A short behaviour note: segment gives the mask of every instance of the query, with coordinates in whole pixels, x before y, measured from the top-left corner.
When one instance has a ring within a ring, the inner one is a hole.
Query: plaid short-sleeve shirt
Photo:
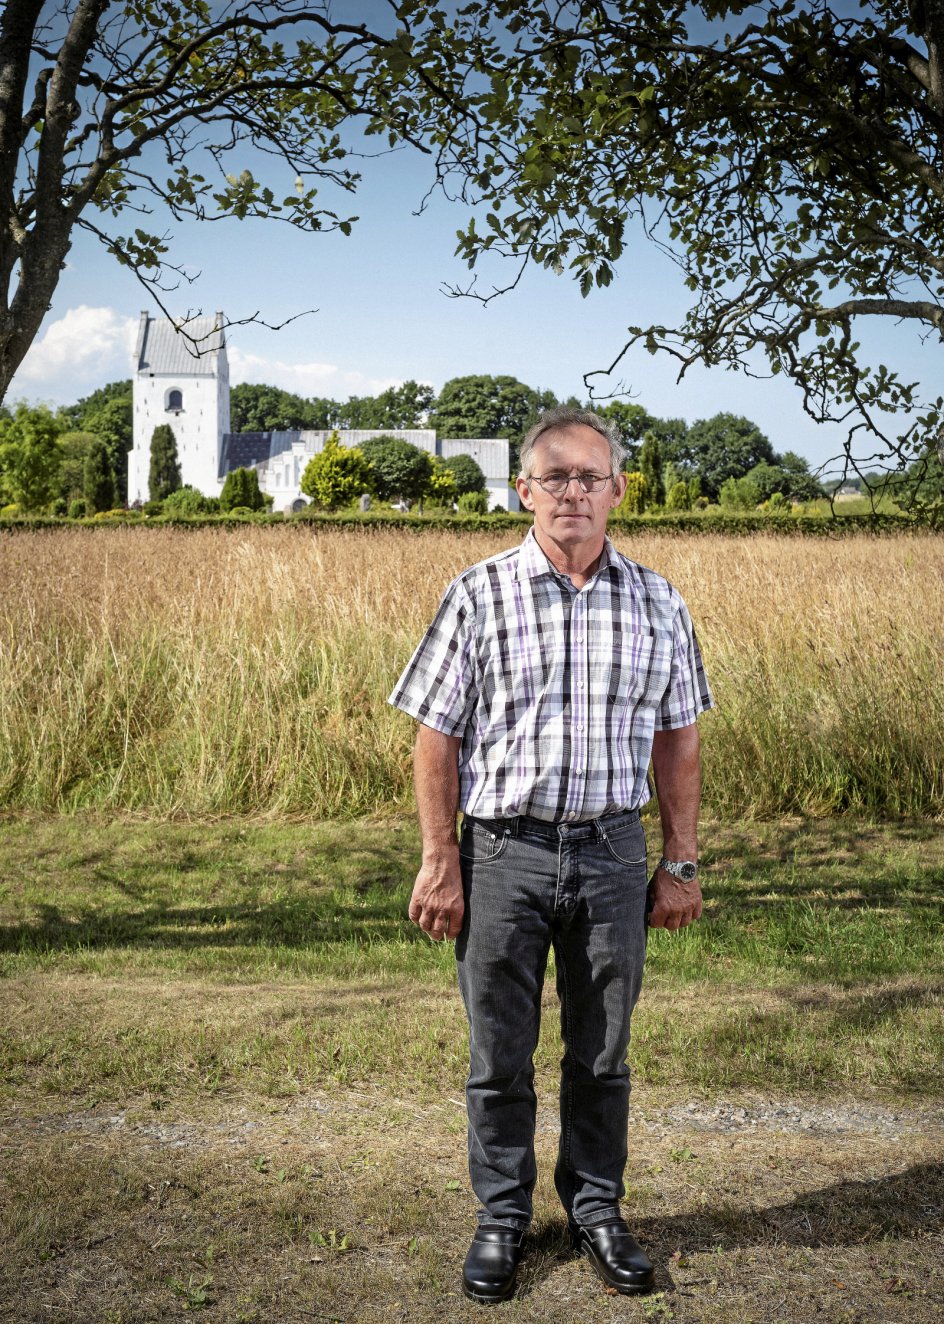
[[[520,546],[476,564],[451,582],[434,619],[392,692],[389,702],[426,725],[460,739],[460,806],[464,813],[489,819],[527,815],[551,822],[577,822],[638,807],[649,799],[648,769],[654,730],[687,726],[713,704],[693,626],[681,596],[663,577],[619,554],[607,538],[598,571],[581,591],[552,567],[531,531]]]

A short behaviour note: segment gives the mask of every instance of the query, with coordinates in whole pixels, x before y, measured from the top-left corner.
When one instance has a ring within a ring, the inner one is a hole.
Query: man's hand
[[[683,883],[659,867],[649,882],[651,906],[649,917],[649,927],[676,931],[702,917],[702,895],[698,882]]]
[[[458,856],[456,851],[454,861],[424,862],[417,876],[408,910],[409,918],[435,941],[457,938],[461,929],[464,912],[464,900]]]

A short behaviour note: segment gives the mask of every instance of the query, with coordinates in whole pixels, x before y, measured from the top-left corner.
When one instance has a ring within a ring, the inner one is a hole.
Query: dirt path
[[[474,1209],[464,1166],[464,1111],[459,1097],[432,1103],[340,1088],[285,1100],[215,1099],[196,1115],[143,1101],[81,1109],[23,1099],[2,1121],[1,1320],[135,1323],[195,1316],[222,1321],[435,1321],[483,1317],[456,1289]],[[585,1262],[571,1258],[549,1177],[556,1143],[556,1119],[548,1107],[539,1112],[539,1182],[533,1240],[515,1300],[493,1313],[497,1319],[577,1324],[608,1320],[674,1320],[682,1324],[739,1324],[795,1321],[840,1324],[937,1324],[944,1316],[944,1110],[838,1098],[687,1100],[639,1088],[635,1100],[626,1215],[659,1266],[658,1292],[642,1300],[607,1296]]]

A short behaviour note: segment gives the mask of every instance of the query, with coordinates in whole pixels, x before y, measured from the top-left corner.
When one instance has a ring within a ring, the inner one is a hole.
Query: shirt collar
[[[532,525],[521,545],[516,576],[519,580],[539,577],[543,575],[559,576],[560,572],[555,569],[539,545]],[[620,557],[608,536],[605,536],[603,550],[596,576],[608,568],[619,574],[623,573],[624,568]]]

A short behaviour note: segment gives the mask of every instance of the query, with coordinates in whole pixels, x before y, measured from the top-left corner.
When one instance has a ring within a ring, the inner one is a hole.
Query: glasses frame
[[[612,471],[606,475],[594,473],[593,471],[586,471],[581,473],[568,475],[565,483],[560,492],[556,493],[546,486],[546,476],[530,475],[527,480],[529,486],[536,482],[552,499],[561,500],[569,493],[571,482],[576,481],[581,492],[585,495],[604,491],[607,482],[614,484],[617,476]],[[586,487],[583,481],[592,475],[593,480],[602,482],[601,486]]]

